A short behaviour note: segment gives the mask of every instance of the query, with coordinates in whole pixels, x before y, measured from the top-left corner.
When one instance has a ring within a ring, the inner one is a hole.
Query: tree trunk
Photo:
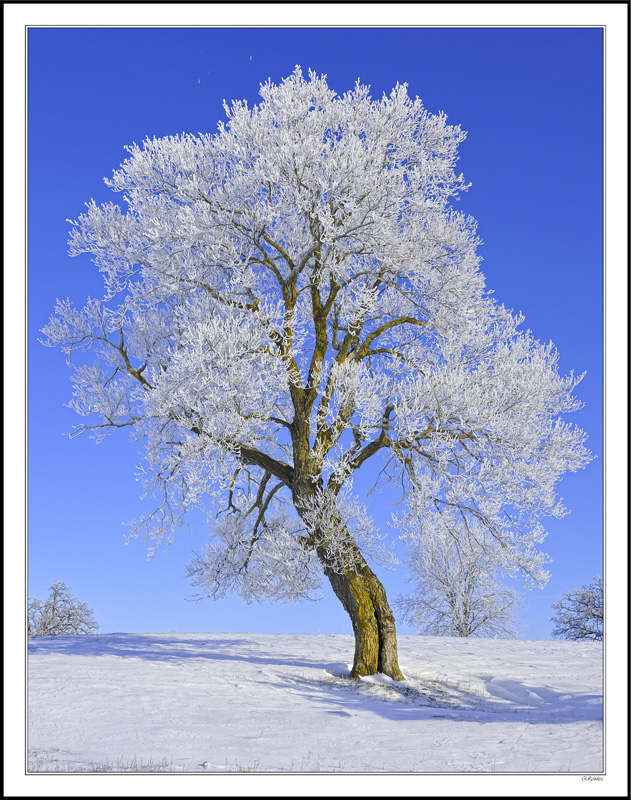
[[[338,544],[343,540],[349,565],[342,567],[339,562],[339,558],[329,552],[328,534],[321,530],[312,531],[312,540],[317,543],[315,549],[326,576],[329,580],[333,590],[350,617],[355,638],[355,650],[351,678],[382,673],[396,680],[405,680],[398,663],[396,632],[394,616],[387,600],[384,587],[365,561],[342,519],[338,519],[336,537]],[[305,514],[315,493],[313,480],[294,481],[292,491],[295,507],[301,517]]]
[[[342,573],[330,570],[324,562],[324,570],[336,595],[351,618],[355,639],[355,650],[351,678],[382,673],[396,680],[405,680],[398,664],[397,643],[394,617],[386,597],[384,587],[360,555],[360,564],[348,568]]]

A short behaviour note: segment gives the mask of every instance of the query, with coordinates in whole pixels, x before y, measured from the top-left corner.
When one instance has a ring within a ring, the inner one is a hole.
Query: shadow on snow
[[[349,679],[347,665],[298,656],[277,650],[271,655],[260,656],[261,644],[254,639],[236,635],[225,638],[184,638],[174,634],[95,634],[86,636],[46,637],[29,639],[29,652],[34,655],[57,654],[93,657],[108,656],[163,662],[175,662],[201,658],[217,662],[226,661],[263,666],[253,680],[293,693],[298,693],[314,704],[326,704],[331,715],[350,718],[360,713],[371,712],[392,720],[435,719],[486,723],[511,721],[529,724],[565,724],[602,721],[602,694],[568,693],[545,687],[529,686],[519,681],[478,674],[470,683],[436,679],[407,671],[406,682],[375,682]],[[298,667],[324,671],[322,678],[289,674],[285,671],[271,672],[276,667]]]

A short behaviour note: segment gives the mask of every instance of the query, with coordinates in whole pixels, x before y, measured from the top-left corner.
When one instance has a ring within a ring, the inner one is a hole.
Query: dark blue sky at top
[[[92,605],[104,631],[214,630],[350,632],[350,621],[331,594],[320,604],[247,606],[237,598],[196,604],[184,600],[192,591],[182,575],[192,549],[201,549],[205,534],[198,524],[178,533],[172,547],[148,562],[143,542],[135,539],[125,548],[123,523],[146,512],[134,474],[140,451],[122,432],[99,445],[88,439],[62,436],[81,420],[66,407],[72,391],[63,353],[42,347],[37,340],[58,296],[82,305],[88,296],[102,296],[102,278],[88,257],[67,257],[68,222],[82,213],[86,200],[123,202],[102,183],[127,156],[123,146],[154,136],[215,131],[225,98],[258,102],[259,83],[288,76],[297,64],[327,74],[329,86],[342,94],[360,78],[376,98],[404,81],[432,113],[443,111],[469,134],[460,149],[459,167],[472,186],[457,206],[477,219],[487,285],[504,305],[526,316],[525,324],[538,339],[558,346],[561,372],[588,373],[575,392],[587,405],[571,419],[589,433],[588,446],[597,457],[587,469],[564,478],[558,489],[572,513],[561,520],[547,520],[551,579],[545,590],[526,592],[523,637],[547,638],[552,605],[564,591],[581,585],[602,571],[602,290],[603,286],[602,239],[602,30],[593,28],[33,28],[28,31],[28,231],[29,595],[43,597],[52,581],[66,579],[75,594]],[[401,566],[393,573],[377,569],[391,600],[406,587]],[[370,508],[385,527],[388,501],[381,495]]]

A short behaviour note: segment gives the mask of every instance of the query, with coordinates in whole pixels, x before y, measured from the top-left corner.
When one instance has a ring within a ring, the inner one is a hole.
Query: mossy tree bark
[[[341,572],[332,571],[325,566],[324,570],[336,595],[351,618],[355,640],[355,651],[351,677],[359,677],[378,673],[382,673],[396,680],[405,680],[399,668],[395,622],[393,614],[387,600],[384,587],[362,557],[361,562]]]
[[[318,558],[335,594],[350,617],[355,638],[355,650],[351,678],[382,673],[396,680],[405,680],[398,663],[398,656],[395,621],[382,584],[366,562],[343,521],[340,518],[335,536],[336,544],[332,551],[330,544],[330,532],[318,530],[312,531],[309,540],[314,545]],[[313,494],[313,482],[304,482],[298,492],[294,483],[294,501],[299,514],[305,509],[305,497]]]

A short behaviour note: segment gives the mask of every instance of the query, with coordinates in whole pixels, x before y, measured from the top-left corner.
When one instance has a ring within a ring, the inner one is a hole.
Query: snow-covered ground
[[[173,633],[167,634],[117,634],[29,639],[28,678],[28,772],[74,772],[161,771],[195,773],[247,772],[536,773],[597,773],[603,770],[602,644],[593,643],[461,639],[413,636],[399,636],[399,660],[407,681],[394,682],[382,675],[354,682],[347,677],[353,651],[353,637],[339,634],[264,634]]]

